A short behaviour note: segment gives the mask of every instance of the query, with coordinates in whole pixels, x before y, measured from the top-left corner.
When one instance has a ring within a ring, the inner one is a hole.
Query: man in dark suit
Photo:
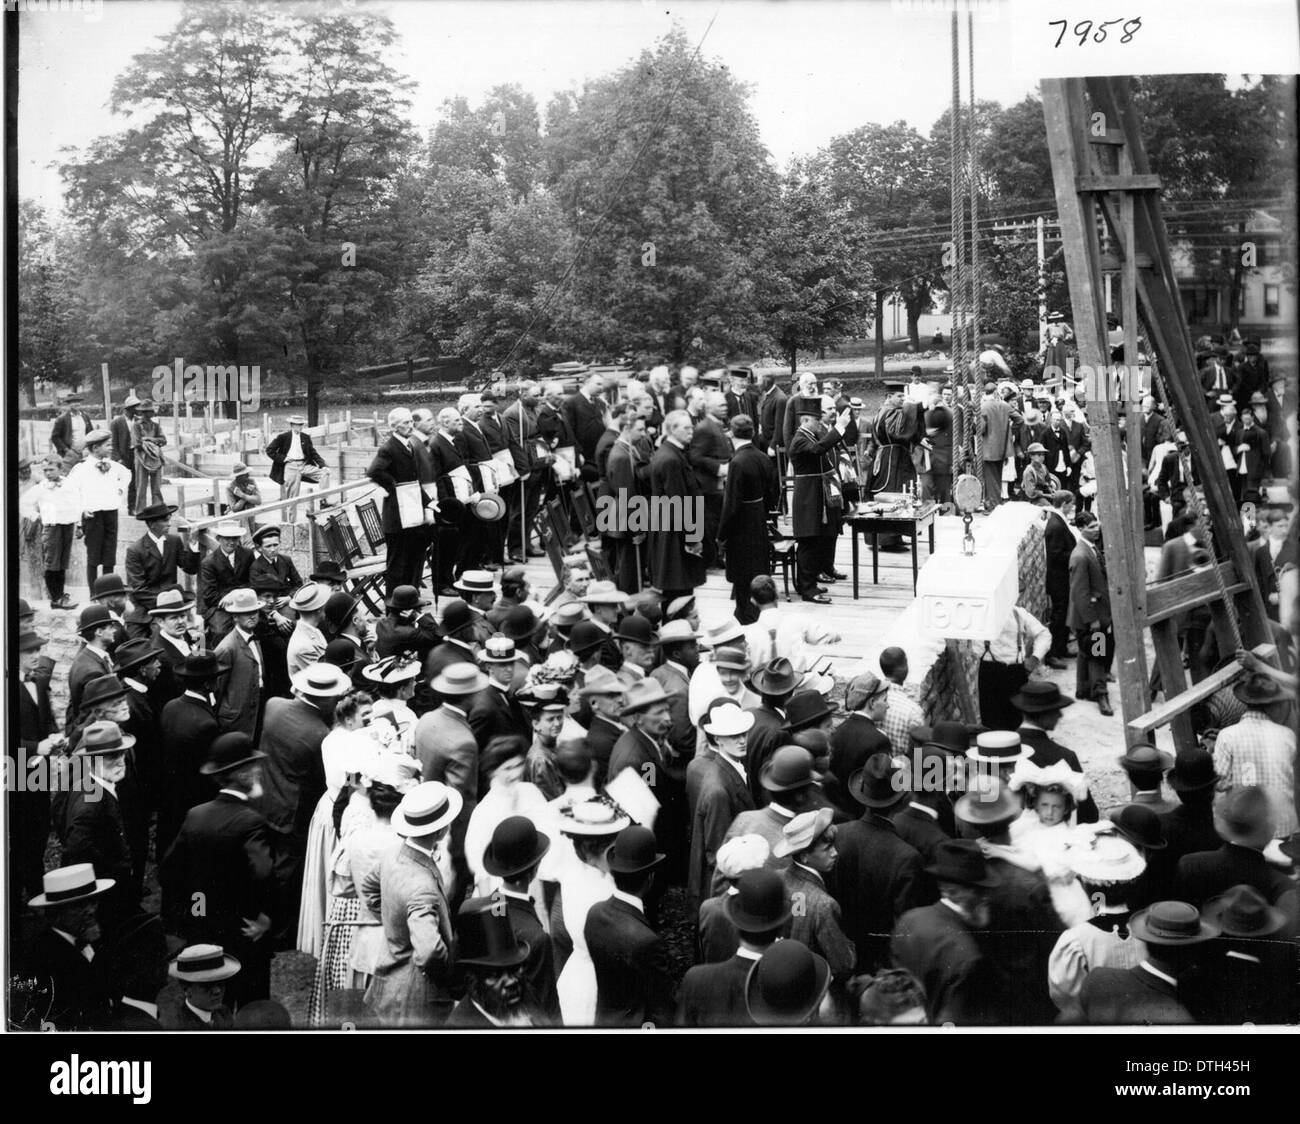
[[[753,711],[744,711],[737,705],[722,705],[710,712],[702,727],[708,742],[708,750],[693,759],[687,767],[685,785],[690,827],[690,850],[687,881],[687,906],[690,917],[697,915],[701,902],[711,894],[717,852],[737,814],[755,809],[745,770],[746,738],[755,721]]]
[[[174,670],[184,689],[183,693],[163,706],[159,721],[160,734],[167,751],[163,759],[155,848],[157,854],[165,854],[190,809],[208,799],[211,794],[210,784],[200,771],[214,740],[221,731],[215,712],[213,693],[222,671],[214,653],[195,653]]]
[[[977,941],[989,920],[988,893],[1000,884],[998,876],[989,871],[978,845],[970,840],[952,840],[938,845],[934,861],[925,871],[938,883],[939,902],[910,910],[898,918],[889,943],[892,963],[911,972],[923,987],[929,1024],[988,1025],[1004,1022],[997,978]]]
[[[1073,493],[1063,489],[1052,494],[1044,532],[1044,541],[1046,557],[1045,574],[1046,588],[1050,604],[1048,624],[1053,641],[1046,658],[1055,662],[1057,667],[1068,656],[1069,629],[1067,625],[1070,579],[1070,559],[1077,541],[1069,524],[1074,516],[1075,503]]]
[[[159,650],[160,670],[150,689],[150,698],[156,712],[161,715],[163,705],[184,692],[185,680],[176,674],[177,668],[198,649],[201,638],[197,630],[191,631],[193,597],[177,588],[163,591],[147,615],[154,622],[152,630],[144,634],[143,639],[150,640]]]
[[[842,509],[833,450],[850,422],[850,410],[842,411],[828,430],[822,424],[821,399],[809,396],[800,396],[790,400],[788,411],[795,411],[798,423],[789,440],[788,451],[795,481],[791,505],[793,515],[792,530],[797,542],[797,584],[802,600],[822,604],[830,604],[820,580],[843,578],[834,568],[834,556]]]
[[[474,493],[497,492],[495,474],[481,467],[492,459],[492,449],[481,426],[483,408],[479,395],[466,393],[457,401],[463,424],[455,439],[456,448],[470,473]],[[472,541],[463,547],[466,568],[498,567],[501,562],[499,546],[499,520],[495,522],[483,522],[470,507],[465,513],[467,536],[472,536]]]
[[[420,485],[419,506],[423,512],[435,497],[433,465],[422,443],[414,437],[414,421],[410,410],[399,406],[389,412],[388,421],[392,434],[377,452],[367,472],[368,477],[386,491],[382,511],[382,524],[386,539],[385,595],[391,597],[396,587],[406,585],[421,588],[429,533],[424,523],[415,523],[412,516],[408,517],[409,526],[404,526],[398,505],[397,492],[399,485],[416,483]]]
[[[113,417],[109,425],[112,459],[125,466],[131,474],[130,488],[128,494],[128,514],[134,514],[136,491],[135,468],[135,457],[131,442],[131,429],[140,401],[133,391],[128,394],[120,414]]]
[[[509,560],[521,563],[528,557],[540,556],[542,551],[532,549],[533,526],[551,471],[554,456],[547,450],[547,443],[539,440],[537,411],[540,403],[541,385],[535,382],[521,384],[518,398],[502,413],[502,427],[519,479],[504,492],[509,512],[509,527],[506,542],[506,550]]]
[[[756,442],[764,453],[773,453],[784,450],[785,444],[784,422],[786,410],[787,396],[773,374],[765,374],[759,377],[764,383],[755,420],[758,427]],[[779,472],[782,466],[774,455],[774,461]]]
[[[654,872],[667,856],[656,852],[655,836],[649,829],[634,824],[620,832],[608,853],[608,864],[616,886],[613,897],[590,907],[583,932],[594,965],[597,983],[596,1024],[601,1026],[636,1027],[671,1025],[673,1014],[673,987],[665,945],[646,920],[644,901],[654,881]]]
[[[59,457],[64,459],[65,472],[81,459],[86,435],[92,431],[93,423],[89,414],[81,408],[82,396],[78,394],[67,394],[63,400],[64,410],[55,418],[51,428],[50,441]]]
[[[552,1025],[560,1025],[560,1011],[556,985],[556,972],[550,936],[543,927],[537,912],[537,904],[529,894],[529,886],[535,877],[538,866],[550,847],[550,838],[539,832],[527,817],[510,816],[498,824],[484,853],[483,864],[488,874],[502,878],[504,884],[492,900],[504,904],[515,937],[528,943],[529,950],[522,966],[522,976],[532,1000]]]
[[[1209,946],[1200,972],[1190,982],[1185,1002],[1199,1023],[1230,1026],[1284,1024],[1294,1025],[1300,1017],[1300,1002],[1297,995],[1297,947],[1295,941],[1286,939],[1292,927],[1286,912],[1267,903],[1257,890],[1242,884],[1207,902],[1201,911],[1206,920],[1220,928],[1222,937]]]
[[[1080,512],[1074,521],[1081,537],[1072,551],[1069,562],[1070,586],[1066,625],[1074,632],[1078,650],[1077,659],[1076,694],[1078,698],[1095,700],[1102,716],[1114,715],[1106,685],[1114,649],[1111,610],[1107,581],[1098,550],[1101,526],[1092,512]]]
[[[780,487],[773,460],[755,447],[753,419],[747,416],[731,418],[730,427],[735,452],[727,471],[718,531],[725,548],[726,576],[731,583],[736,618],[742,624],[752,624],[759,614],[750,597],[750,584],[757,575],[769,573],[770,563],[769,513],[777,511]]]
[[[124,733],[135,738],[129,775],[133,783],[135,811],[127,830],[133,831],[130,841],[138,880],[143,876],[145,860],[148,854],[148,829],[158,806],[164,750],[158,716],[149,688],[160,672],[160,649],[149,641],[137,640],[122,644],[115,652],[115,667],[119,680],[125,688],[126,718],[119,723]]]
[[[602,664],[586,671],[583,685],[577,692],[578,696],[590,706],[592,714],[585,743],[589,753],[593,769],[590,782],[597,788],[603,787],[614,747],[629,728],[618,720],[626,695],[626,687],[613,672]]]
[[[601,395],[603,388],[603,378],[596,373],[588,376],[576,392],[565,398],[561,408],[569,429],[583,458],[582,473],[584,479],[593,480],[597,478],[596,467],[596,446],[605,430],[604,415],[606,407]]]
[[[164,917],[169,931],[184,937],[188,944],[207,943],[220,945],[238,957],[243,969],[232,990],[238,1003],[269,997],[272,944],[269,932],[276,910],[272,872],[271,830],[264,816],[252,806],[262,791],[262,762],[265,756],[246,733],[234,732],[217,736],[200,770],[220,789],[212,799],[189,810],[177,836],[159,863]],[[190,907],[199,894],[206,908],[198,912]]]
[[[19,738],[24,759],[20,764],[22,776],[26,783],[19,784],[16,777],[6,787],[9,838],[12,858],[9,869],[10,904],[17,911],[24,897],[34,895],[42,883],[45,850],[50,831],[50,767],[55,746],[61,741],[50,698],[50,676],[54,663],[40,653],[48,639],[25,625],[18,638],[18,664],[21,680],[10,688],[17,699]]]
[[[187,544],[179,534],[171,532],[171,516],[178,509],[173,505],[157,503],[138,510],[136,516],[146,527],[146,534],[127,548],[125,558],[126,581],[131,593],[132,607],[126,618],[129,633],[135,638],[147,638],[150,627],[149,610],[154,608],[160,592],[177,584],[178,569],[192,575],[197,572],[200,561],[197,538],[192,535]]]
[[[503,637],[492,637],[486,643],[479,660],[489,681],[488,686],[474,696],[468,710],[468,720],[478,745],[484,748],[493,738],[513,736],[530,741],[532,736],[531,722],[515,695],[516,679],[524,662],[513,641]]]
[[[752,1025],[745,1006],[745,987],[748,976],[754,965],[785,930],[792,915],[790,900],[780,875],[771,870],[760,868],[743,872],[736,883],[736,892],[723,898],[722,911],[738,936],[738,947],[731,957],[716,963],[698,964],[687,971],[678,991],[676,1025],[684,1027],[731,1027]]]
[[[645,421],[629,406],[619,415],[619,430],[617,438],[610,446],[602,480],[601,495],[613,500],[615,505],[625,502],[631,505],[638,497],[646,495],[649,490],[650,463],[642,459],[637,443],[646,433]],[[603,533],[614,579],[618,588],[625,593],[640,592],[646,536],[643,531],[634,532],[615,519]]]
[[[262,646],[257,631],[261,610],[260,601],[252,589],[236,589],[226,595],[222,602],[222,611],[231,622],[231,628],[216,647],[216,655],[224,677],[217,698],[217,719],[223,731],[240,731],[259,741],[264,707],[267,695]]]
[[[25,975],[35,980],[35,990],[22,1011],[15,993],[11,993],[10,1017],[13,1024],[36,1030],[72,1031],[102,1029],[107,1025],[109,994],[102,967],[96,965],[93,944],[101,939],[102,930],[97,907],[116,884],[112,878],[97,878],[92,864],[70,864],[44,874],[43,891],[27,903],[42,914],[45,925],[35,939],[26,960]]]
[[[749,417],[757,429],[759,423],[760,401],[758,393],[752,384],[752,371],[748,368],[738,367],[728,369],[729,388],[724,394],[728,419],[737,417],[742,414]]]
[[[651,581],[660,591],[665,604],[679,596],[691,594],[704,580],[707,532],[702,517],[707,511],[704,492],[687,456],[694,429],[690,413],[683,410],[671,412],[664,420],[665,438],[650,462],[650,493],[666,503],[664,510],[678,513],[680,524],[664,528],[652,528],[648,535]]]
[[[247,586],[250,566],[253,560],[253,550],[242,545],[244,526],[237,522],[229,521],[218,524],[214,529],[218,548],[204,556],[199,566],[198,609],[207,624],[208,645],[215,648],[232,627],[230,616],[222,607],[222,600],[233,590]]]
[[[265,710],[261,747],[267,756],[263,766],[264,793],[259,806],[273,832],[277,905],[277,940],[293,942],[296,933],[309,825],[317,803],[327,787],[320,745],[329,732],[334,706],[341,695],[352,689],[347,673],[332,665],[319,663],[310,665],[292,678],[293,697],[269,699]]]
[[[82,695],[87,683],[94,679],[113,672],[112,652],[118,632],[118,627],[107,607],[99,604],[90,604],[81,610],[77,630],[86,643],[73,659],[68,674],[69,705],[66,720],[69,729],[77,721],[81,707]]]
[[[1189,1024],[1196,1022],[1184,1004],[1180,978],[1206,953],[1207,943],[1219,935],[1219,928],[1200,917],[1195,907],[1183,901],[1163,901],[1132,915],[1128,928],[1133,937],[1145,943],[1148,953],[1142,964],[1130,969],[1095,967],[1084,979],[1079,998],[1083,1021],[1092,1025],[1156,1025]]]
[[[691,391],[688,397],[688,410],[692,412],[693,426],[691,439],[687,449],[687,458],[695,474],[697,484],[704,498],[704,560],[706,568],[712,568],[718,561],[718,536],[725,480],[734,451],[727,432],[727,408],[725,396],[719,390]]]
[[[1159,815],[1162,832],[1167,843],[1164,856],[1166,862],[1173,870],[1184,855],[1216,850],[1222,844],[1214,825],[1213,804],[1217,779],[1212,754],[1198,747],[1179,752],[1167,776],[1169,785],[1180,801],[1179,806]]]
[[[1218,850],[1185,855],[1178,861],[1172,895],[1179,900],[1198,906],[1236,886],[1249,885],[1261,893],[1273,905],[1292,885],[1283,873],[1266,863],[1263,850],[1273,837],[1275,822],[1268,795],[1262,787],[1254,785],[1234,789],[1220,799],[1214,811],[1215,827],[1224,844]]]
[[[307,420],[303,415],[294,414],[287,419],[289,428],[272,438],[265,448],[265,453],[272,461],[270,479],[280,487],[280,499],[289,499],[299,494],[304,473],[307,469],[314,468],[318,470],[326,468],[324,460],[315,449],[311,436],[303,430]],[[286,509],[286,518],[292,521],[295,508]]]
[[[888,962],[889,936],[900,916],[935,899],[934,887],[924,872],[920,853],[902,840],[887,815],[907,799],[906,787],[894,784],[897,771],[887,753],[874,754],[849,779],[848,790],[865,810],[861,819],[842,825],[835,840],[839,856],[832,876],[834,895],[844,910],[844,933],[854,944],[857,954],[857,972],[873,973]]]

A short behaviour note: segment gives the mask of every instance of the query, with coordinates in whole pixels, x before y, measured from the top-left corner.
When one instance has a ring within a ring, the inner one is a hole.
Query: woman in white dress
[[[366,692],[352,690],[340,698],[334,713],[334,727],[322,741],[321,749],[327,787],[315,809],[310,823],[303,872],[302,892],[297,937],[298,950],[316,957],[321,955],[322,927],[328,917],[329,903],[328,871],[330,859],[337,841],[335,807],[341,796],[350,795],[347,780],[350,772],[354,772],[374,743],[361,731],[369,723],[373,700]]]
[[[375,662],[362,669],[362,676],[370,685],[375,697],[371,718],[377,730],[388,728],[392,733],[391,741],[405,753],[413,755],[414,735],[417,716],[407,703],[414,694],[421,663],[413,653],[402,653]]]
[[[498,736],[488,742],[480,757],[480,777],[488,781],[488,789],[474,809],[468,822],[464,844],[465,858],[474,883],[471,897],[488,897],[503,884],[502,879],[488,873],[483,864],[483,858],[496,827],[505,819],[518,815],[525,816],[540,830],[544,831],[549,815],[547,799],[535,785],[523,779],[528,744],[518,736]],[[540,886],[532,887],[535,901],[541,901]]]
[[[632,821],[611,799],[599,795],[590,800],[573,804],[560,810],[558,817],[560,831],[571,840],[575,857],[558,873],[559,891],[552,914],[552,938],[555,943],[558,929],[564,931],[557,952],[568,946],[572,950],[557,976],[557,990],[564,1026],[592,1026],[595,1022],[597,992],[595,968],[585,942],[584,930],[588,911],[595,904],[612,896],[615,886],[604,857],[615,836]]]

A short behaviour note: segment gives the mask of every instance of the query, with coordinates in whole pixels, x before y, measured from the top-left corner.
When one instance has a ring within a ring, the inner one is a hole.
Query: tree
[[[1004,337],[1008,364],[1017,379],[1033,376],[1037,365],[1040,287],[1036,249],[1033,245],[1009,240],[987,238],[981,244],[982,264],[987,281],[982,308],[983,329]]]
[[[70,338],[71,297],[66,263],[60,260],[54,234],[41,208],[33,202],[25,201],[20,204],[18,256],[18,376],[29,406],[36,406],[36,382],[40,380],[77,387]]]

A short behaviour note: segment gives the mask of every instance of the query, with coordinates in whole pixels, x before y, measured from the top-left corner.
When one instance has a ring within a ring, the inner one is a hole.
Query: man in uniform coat
[[[237,957],[243,968],[231,988],[238,1003],[270,997],[270,967],[273,951],[269,930],[274,909],[271,830],[265,818],[252,804],[260,794],[263,757],[247,733],[233,732],[217,736],[200,771],[219,789],[212,799],[190,809],[171,847],[165,853],[160,864],[164,916],[170,931],[184,937],[187,944],[217,943]],[[202,895],[203,910],[192,909],[197,895]]]
[[[399,585],[421,587],[429,532],[424,524],[403,528],[398,509],[397,486],[415,481],[421,487],[421,507],[425,509],[434,496],[434,469],[423,445],[414,435],[414,421],[410,410],[400,406],[389,412],[388,421],[392,434],[378,450],[366,475],[386,492],[382,507],[382,525],[386,540],[385,596],[390,597]]]
[[[651,581],[660,591],[665,603],[690,593],[705,580],[705,497],[696,474],[688,461],[687,450],[691,443],[694,426],[688,411],[675,409],[664,420],[665,439],[653,456],[650,466],[650,494],[667,504],[662,507],[678,525],[652,529],[648,533]]]
[[[157,854],[165,854],[190,809],[211,796],[211,786],[201,773],[202,764],[208,758],[212,742],[222,732],[216,716],[213,692],[219,683],[221,669],[215,653],[201,652],[188,657],[174,670],[184,692],[163,706],[159,719],[160,740],[166,749],[162,762],[155,849]]]
[[[754,426],[751,418],[743,416],[731,418],[730,427],[735,453],[729,465],[723,496],[719,533],[725,549],[726,575],[731,582],[736,619],[742,624],[752,624],[759,614],[750,599],[750,584],[755,577],[769,571],[770,544],[767,526],[769,513],[776,511],[779,500],[780,486],[773,460],[760,451],[754,443]]]
[[[200,560],[196,539],[192,537],[187,545],[178,534],[171,532],[171,515],[177,510],[175,506],[158,503],[139,509],[136,517],[145,524],[146,532],[141,538],[127,547],[125,558],[126,581],[131,593],[132,607],[126,618],[129,633],[135,638],[147,638],[150,626],[149,610],[154,608],[160,592],[177,584],[178,569],[192,575],[197,572]]]
[[[47,639],[25,625],[18,638],[20,682],[14,689],[17,699],[20,745],[25,758],[25,778],[34,782],[47,780],[55,744],[61,740],[50,700],[50,672],[54,664],[40,653]],[[50,831],[50,785],[46,783],[6,784],[6,798],[11,856],[9,871],[10,903],[16,907],[23,901],[22,894],[33,895],[41,885],[44,868],[44,854]]]
[[[788,453],[794,476],[794,489],[791,507],[793,533],[797,543],[797,568],[796,581],[802,600],[828,605],[831,601],[818,582],[824,577],[835,578],[834,553],[842,503],[834,457],[832,453],[849,421],[849,410],[843,410],[829,429],[823,428],[821,399],[810,396],[801,396],[791,400],[788,408],[797,414],[798,425],[789,440]],[[830,506],[828,500],[838,501]]]
[[[996,382],[989,380],[985,385],[980,407],[979,433],[982,439],[982,467],[983,501],[986,510],[991,510],[1002,502],[1002,478],[1003,462],[1012,450],[1011,427],[1020,425],[1023,419],[1020,413],[999,394]]]
[[[613,896],[590,907],[583,932],[595,969],[597,985],[596,1025],[620,1027],[670,1026],[673,1018],[673,986],[665,944],[647,922],[644,904],[659,866],[667,856],[656,852],[655,835],[648,829],[635,824],[621,831],[608,851],[608,864],[616,886]]]
[[[747,735],[754,724],[754,714],[730,703],[718,707],[705,719],[702,727],[708,741],[708,750],[691,761],[686,770],[686,795],[690,820],[690,847],[687,886],[689,916],[697,916],[701,902],[711,894],[717,852],[737,815],[755,808],[744,767]]]
[[[1080,512],[1074,522],[1081,537],[1070,554],[1069,567],[1070,583],[1066,625],[1074,632],[1077,646],[1076,696],[1081,699],[1095,699],[1101,715],[1113,715],[1107,687],[1107,678],[1113,656],[1112,616],[1106,577],[1098,550],[1100,524],[1092,512]]]
[[[222,600],[233,590],[247,586],[250,567],[253,560],[253,550],[242,545],[244,526],[237,522],[229,521],[218,524],[213,530],[219,547],[204,556],[199,567],[198,608],[207,624],[209,646],[215,647],[232,628],[230,616],[222,607]]]

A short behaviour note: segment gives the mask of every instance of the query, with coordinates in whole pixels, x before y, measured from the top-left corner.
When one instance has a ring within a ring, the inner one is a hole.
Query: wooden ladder
[[[1116,651],[1116,674],[1128,745],[1151,740],[1157,728],[1170,724],[1179,751],[1197,744],[1190,711],[1241,672],[1231,664],[1189,688],[1178,643],[1176,618],[1194,608],[1209,606],[1222,655],[1242,646],[1271,659],[1269,626],[1237,509],[1231,494],[1197,373],[1159,201],[1160,179],[1151,173],[1126,77],[1043,80],[1042,98],[1080,360],[1095,372],[1087,403],[1097,477],[1096,511],[1102,524]],[[1125,365],[1136,368],[1139,315],[1174,412],[1182,424],[1219,556],[1211,565],[1147,586],[1145,566],[1141,447],[1137,428],[1139,379],[1112,377],[1103,295],[1103,273],[1119,271]],[[1149,627],[1166,700],[1154,710],[1151,705],[1145,641]],[[1127,450],[1120,441],[1120,403],[1130,402]],[[1099,233],[1099,218],[1109,230],[1113,250],[1104,254]]]

